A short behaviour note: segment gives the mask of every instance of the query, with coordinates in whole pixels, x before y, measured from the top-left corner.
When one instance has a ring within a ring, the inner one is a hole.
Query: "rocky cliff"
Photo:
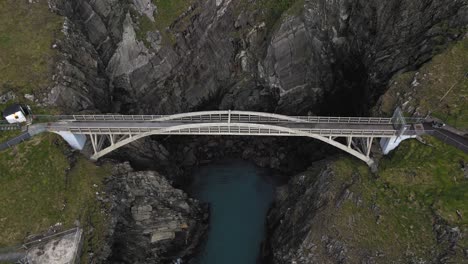
[[[450,42],[461,38],[468,22],[467,0],[397,0],[383,1],[345,0],[337,1],[315,0],[239,0],[193,0],[189,1],[109,0],[79,0],[73,1],[49,0],[51,9],[65,17],[64,38],[57,41],[57,48],[63,53],[54,78],[55,85],[44,102],[60,105],[69,112],[90,111],[157,114],[206,109],[243,109],[294,114],[361,114],[367,112],[386,89],[386,84],[396,73],[415,69],[438,53]],[[353,225],[355,216],[336,216],[331,209],[321,216],[316,213],[328,203],[340,208],[341,201],[346,198],[359,207],[361,198],[352,195],[344,188],[329,189],[331,178],[340,187],[361,179],[358,175],[349,183],[330,168],[315,176],[294,178],[290,186],[294,188],[279,200],[277,207],[270,217],[272,225],[272,247],[277,254],[272,256],[276,263],[319,261],[339,262],[363,260],[371,263],[390,255],[396,261],[402,260],[418,261],[428,251],[408,252],[400,256],[378,248],[361,251],[367,245],[347,242],[336,236],[320,233],[318,228],[330,218]],[[129,262],[161,261],[190,254],[180,250],[188,245],[182,242],[187,236],[195,244],[199,226],[195,222],[202,219],[198,205],[168,186],[164,179],[153,173],[125,173],[132,181],[117,177],[114,189],[123,209],[116,215],[114,242],[126,237],[136,238],[125,244],[115,243],[109,258],[114,261]],[[199,162],[209,150],[199,150],[200,144],[173,147],[175,143],[155,143],[148,139],[149,143],[138,149],[138,155],[143,152],[146,160],[163,159],[170,160],[167,150],[173,148],[173,153],[185,153],[188,165]],[[157,196],[168,192],[176,196],[175,205],[165,202],[170,196]],[[161,209],[166,215],[153,221],[154,208]],[[169,231],[157,230],[160,220],[169,225]],[[363,238],[375,235],[364,233],[356,243],[371,243]],[[267,166],[278,167],[278,161],[272,159],[264,162]],[[300,159],[298,152],[288,152],[285,156]],[[431,257],[443,258],[441,251],[429,253]],[[380,212],[371,206],[371,213],[378,219]],[[126,149],[122,156],[135,152],[135,147]],[[281,157],[284,150],[266,155]],[[248,158],[254,157],[246,149],[241,152]],[[170,243],[158,242],[160,238],[170,238]],[[405,247],[394,247],[393,251],[404,251]],[[225,145],[244,146],[235,141]],[[148,183],[150,187],[141,189],[142,182]],[[296,211],[294,218],[289,216],[289,210]],[[444,232],[443,237],[452,237],[451,232]],[[294,182],[308,181],[301,185]],[[397,238],[388,241],[400,242]]]
[[[170,113],[196,109],[223,108],[277,111],[287,113],[327,112],[332,113],[366,110],[382,92],[387,81],[398,71],[413,68],[430,59],[440,46],[461,37],[460,29],[467,24],[466,0],[410,1],[363,1],[353,0],[331,1],[309,0],[270,1],[266,0],[250,1],[209,0],[177,1],[159,6],[148,0],[118,1],[67,1],[51,0],[52,9],[67,17],[66,28],[75,39],[66,49],[68,66],[62,66],[68,85],[58,85],[54,94],[63,94],[67,102],[77,110],[96,108],[105,110],[108,102],[118,112]],[[65,86],[73,92],[59,93]]]
[[[422,145],[418,142],[405,142],[390,160],[384,160],[380,170],[377,174],[373,174],[364,166],[347,158],[342,158],[314,164],[310,169],[293,177],[288,185],[280,188],[276,202],[268,217],[270,232],[270,263],[294,263],[298,264],[313,263],[464,263],[468,260],[466,235],[468,230],[467,220],[461,216],[467,212],[463,198],[456,198],[457,189],[467,187],[468,183],[462,170],[463,166],[450,160],[468,160],[468,155],[453,150],[446,152],[446,146],[430,139],[431,147]],[[402,161],[410,150],[414,154],[412,161]],[[442,183],[449,174],[455,177],[442,187]],[[444,165],[432,165],[436,162]],[[436,169],[440,173],[432,173]]]
[[[112,177],[108,178],[107,191],[110,198],[110,208],[111,222],[109,228],[110,232],[105,251],[101,256],[97,256],[96,262],[117,263],[168,263],[179,258],[183,259],[194,253],[194,249],[199,243],[205,232],[208,219],[207,208],[202,206],[195,200],[188,197],[183,191],[173,188],[164,177],[153,171],[135,172],[128,163],[116,165]]]
[[[465,216],[468,211],[463,195],[468,187],[467,154],[428,137],[419,141],[405,142],[388,157],[380,159],[379,171],[373,175],[364,167],[343,157],[335,160],[315,164],[308,170],[292,178],[287,186],[280,189],[277,201],[269,216],[271,255],[272,263],[464,263],[468,261],[467,235],[468,223]],[[402,108],[407,114],[419,116],[429,114],[440,117],[449,124],[466,132],[466,96],[468,89],[466,77],[467,65],[467,40],[465,37],[415,71],[395,75],[388,90],[380,99],[374,111],[379,115],[388,114],[397,106]]]

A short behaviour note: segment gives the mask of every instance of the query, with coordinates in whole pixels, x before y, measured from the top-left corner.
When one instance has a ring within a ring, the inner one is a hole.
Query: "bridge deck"
[[[92,158],[97,159],[125,145],[147,136],[156,135],[230,135],[263,136],[287,136],[310,137],[332,145],[353,155],[370,165],[374,162],[370,157],[372,143],[375,138],[391,138],[401,135],[415,135],[414,127],[409,129],[405,124],[413,124],[419,121],[406,119],[400,115],[399,118],[361,117],[331,117],[309,116],[288,116],[271,113],[264,113],[245,111],[227,111],[223,110],[185,113],[170,115],[79,115],[57,116],[35,116],[34,120],[39,124],[31,126],[29,131],[31,135],[46,131],[59,133],[70,145],[82,150],[87,139],[82,135],[88,135],[95,153]]]
[[[255,126],[249,123],[228,123],[206,122],[202,123],[184,122],[146,122],[126,121],[100,122],[96,121],[90,122],[62,122],[52,123],[46,126],[46,129],[53,132],[67,131],[76,134],[134,134],[154,132],[157,134],[276,134],[282,134],[286,135],[291,134],[284,131],[278,133],[273,127],[277,127],[297,130],[306,133],[312,133],[320,135],[333,136],[344,136],[348,135],[357,136],[381,136],[390,137],[395,135],[398,131],[390,124],[355,124],[333,123],[277,123],[277,122],[257,124]],[[161,133],[156,132],[161,131]]]

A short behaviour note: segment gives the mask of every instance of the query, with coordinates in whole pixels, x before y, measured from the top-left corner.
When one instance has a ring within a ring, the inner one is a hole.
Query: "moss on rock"
[[[432,60],[421,67],[418,71],[414,71],[398,74],[390,81],[390,86],[388,90],[382,97],[379,102],[378,108],[381,113],[391,114],[397,106],[402,106],[407,113],[422,116],[430,114],[443,120],[449,124],[461,129],[468,129],[468,38],[467,37],[459,42],[454,44],[441,54],[435,56]]]

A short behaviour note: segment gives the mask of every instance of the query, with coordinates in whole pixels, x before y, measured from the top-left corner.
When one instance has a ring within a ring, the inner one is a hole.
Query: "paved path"
[[[468,138],[465,136],[460,132],[456,133],[452,130],[455,130],[453,129],[438,128],[433,128],[431,123],[424,123],[424,128],[427,134],[431,135],[445,143],[453,146],[465,152],[466,153],[468,153]]]
[[[26,132],[14,138],[9,140],[6,142],[0,144],[0,151],[7,149],[11,147],[19,144],[31,138],[32,136],[28,133],[30,132]]]

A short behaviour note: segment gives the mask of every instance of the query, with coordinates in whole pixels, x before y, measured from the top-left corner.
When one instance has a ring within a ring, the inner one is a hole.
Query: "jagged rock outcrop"
[[[108,112],[112,111],[112,90],[109,84],[108,77],[105,73],[104,69],[115,50],[117,44],[120,40],[122,29],[123,11],[123,5],[121,1],[75,1],[49,0],[49,6],[51,10],[65,17],[63,32],[64,36],[60,37],[54,47],[60,50],[61,55],[58,60],[56,73],[53,77],[54,85],[46,98],[45,103],[59,106],[66,111],[73,112],[87,110]]]
[[[274,207],[269,214],[268,219],[271,233],[269,240],[271,251],[271,259],[272,263],[319,263],[334,262],[338,263],[343,260],[342,252],[345,247],[338,241],[332,241],[331,245],[328,245],[330,239],[326,237],[321,238],[322,232],[314,232],[314,230],[321,230],[326,223],[323,219],[319,219],[321,209],[332,204],[336,194],[334,194],[330,187],[334,174],[333,169],[325,167],[318,175],[304,172],[292,178],[287,186],[282,187],[278,190],[277,199]]]
[[[396,169],[389,166],[388,171],[373,175],[365,168],[342,159],[317,162],[308,170],[293,177],[286,186],[279,188],[275,204],[268,216],[269,236],[269,263],[277,264],[284,263],[304,264],[321,263],[463,263],[467,261],[465,242],[464,238],[468,230],[463,221],[449,223],[439,215],[440,211],[422,203],[413,193],[408,196],[403,187],[396,187],[380,178]],[[401,175],[393,176],[407,179],[410,175],[400,172]],[[434,184],[429,177],[428,182]],[[415,178],[421,178],[418,174]]]
[[[275,25],[264,21],[268,8],[261,12],[240,1],[228,1],[203,0],[194,1],[164,29],[156,27],[149,30],[142,24],[138,15],[147,17],[152,24],[158,16],[158,8],[149,1],[92,1],[84,0],[72,1],[50,0],[52,8],[66,17],[85,38],[78,43],[85,48],[77,49],[70,64],[79,68],[67,71],[62,75],[76,78],[55,90],[71,87],[75,95],[64,99],[76,108],[91,108],[82,91],[105,90],[107,94],[95,94],[86,98],[89,102],[106,95],[116,111],[126,112],[169,113],[204,108],[225,108],[269,110],[296,114],[309,112],[326,113],[353,110],[358,111],[361,106],[368,108],[367,100],[376,100],[383,90],[387,82],[395,72],[413,68],[430,59],[438,47],[461,36],[460,28],[467,26],[467,0],[409,1],[366,1],[354,0],[326,1],[318,0],[292,1],[291,11],[286,12]],[[82,54],[91,58],[84,62],[72,61]],[[252,6],[258,5],[257,1],[251,1]],[[87,83],[80,76],[86,77]]]
[[[100,57],[92,45],[87,41],[83,34],[72,21],[66,18],[62,30],[65,35],[64,39],[59,39],[55,45],[60,52],[60,54],[53,79],[54,85],[45,98],[45,103],[49,105],[59,106],[66,111],[72,112],[76,111],[101,109],[104,112],[110,105],[108,83],[106,77],[101,74],[99,68],[102,63]]]
[[[156,172],[152,171],[137,172],[132,169],[128,163],[115,165],[113,176],[108,179],[107,187],[111,202],[111,218],[109,243],[107,252],[110,256],[101,260],[108,263],[171,263],[172,260],[181,259],[191,255],[205,232],[208,216],[206,207],[200,205],[198,201],[189,198],[183,191],[173,188],[167,180]]]
[[[285,19],[272,38],[266,62],[270,85],[279,86],[284,95],[279,104],[279,109],[287,109],[291,103],[305,110],[308,104],[315,104],[317,111],[335,112],[352,110],[357,111],[356,105],[364,103],[368,105],[378,98],[390,77],[396,72],[413,68],[428,60],[433,56],[435,47],[462,36],[462,31],[456,30],[467,26],[467,1],[386,1],[370,1],[344,0],[342,1],[305,1],[305,9],[301,19],[293,18]],[[305,102],[297,101],[303,98],[311,98]],[[324,105],[319,102],[326,102],[331,108]],[[298,52],[296,48],[302,48]]]

